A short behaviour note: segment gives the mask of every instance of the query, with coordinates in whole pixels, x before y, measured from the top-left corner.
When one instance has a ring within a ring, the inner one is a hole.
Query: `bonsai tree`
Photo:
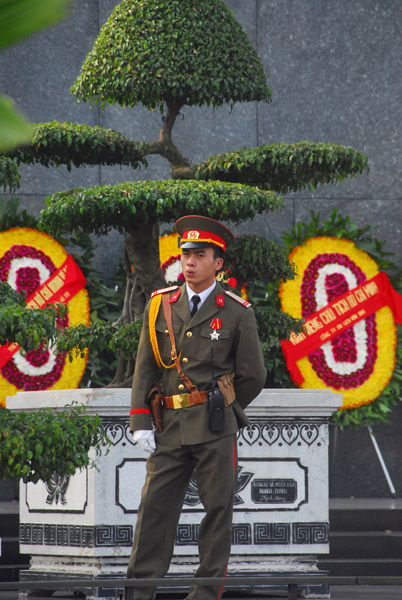
[[[105,235],[114,227],[124,235],[124,256],[127,284],[121,317],[112,325],[102,321],[61,332],[56,342],[61,350],[99,349],[106,343],[120,352],[119,365],[111,386],[130,386],[134,367],[140,320],[150,292],[166,285],[160,265],[158,245],[161,224],[170,224],[180,215],[191,213],[205,215],[234,224],[251,219],[257,214],[277,210],[281,205],[279,194],[339,181],[362,172],[367,166],[366,157],[354,149],[327,143],[275,144],[235,150],[192,165],[184,150],[174,143],[173,130],[177,117],[185,106],[213,106],[253,101],[269,103],[271,95],[259,58],[233,14],[222,0],[123,0],[115,8],[96,40],[71,91],[78,100],[131,107],[141,104],[151,111],[161,111],[160,139],[144,142],[133,141],[115,131],[68,123],[44,123],[37,125],[32,142],[7,156],[16,163],[39,163],[46,166],[99,164],[110,165],[147,166],[147,156],[159,154],[171,165],[171,179],[164,181],[128,181],[117,185],[75,189],[53,194],[41,214],[41,226],[52,235],[81,232]],[[277,244],[256,236],[239,236],[236,244],[226,258],[225,271],[230,271],[241,285],[247,282],[248,295],[253,297],[268,368],[274,368],[271,359],[273,351],[297,324],[287,314],[267,309],[266,294],[270,281],[294,276],[285,251]]]

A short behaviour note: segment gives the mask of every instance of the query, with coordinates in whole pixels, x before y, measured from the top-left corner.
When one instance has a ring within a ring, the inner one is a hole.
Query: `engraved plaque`
[[[253,501],[257,504],[279,504],[294,503],[297,497],[297,482],[293,479],[255,479],[251,485],[251,496]]]

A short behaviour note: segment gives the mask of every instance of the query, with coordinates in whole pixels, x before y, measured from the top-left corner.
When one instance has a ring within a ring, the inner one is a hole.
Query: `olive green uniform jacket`
[[[192,319],[185,286],[160,292],[170,294],[173,330],[182,369],[189,379],[200,391],[210,389],[212,380],[224,374],[233,373],[236,398],[235,402],[225,409],[225,419],[224,430],[218,433],[211,432],[209,428],[209,417],[207,403],[186,408],[164,410],[164,431],[156,434],[156,442],[175,449],[182,445],[202,443],[234,433],[241,427],[247,425],[248,421],[243,409],[259,394],[265,383],[266,375],[261,347],[256,328],[254,312],[248,303],[239,298],[235,299],[224,291],[218,283]],[[170,396],[188,391],[182,384],[175,365],[168,369],[158,367],[150,341],[149,320],[149,302],[145,312],[132,389],[132,400],[130,420],[130,430],[152,429],[152,424],[147,397],[152,386],[161,377],[163,395]],[[167,366],[171,365],[171,343],[161,305],[155,325],[157,340],[162,361]],[[216,335],[212,335],[217,324]]]

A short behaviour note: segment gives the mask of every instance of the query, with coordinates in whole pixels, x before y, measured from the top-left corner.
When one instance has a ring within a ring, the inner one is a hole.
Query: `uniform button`
[[[186,364],[186,362],[187,364],[189,359],[185,357],[182,359],[182,362]]]
[[[164,333],[167,334],[169,333],[168,329],[165,329]]]
[[[182,384],[181,383],[178,387],[178,388],[180,391],[184,389],[185,386]]]
[[[192,335],[193,335],[191,331],[188,331],[186,334],[187,337],[192,337]]]

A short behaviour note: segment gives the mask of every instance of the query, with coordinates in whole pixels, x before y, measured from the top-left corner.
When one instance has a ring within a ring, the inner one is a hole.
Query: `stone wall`
[[[241,147],[278,142],[319,141],[351,145],[369,157],[370,173],[332,186],[321,186],[314,192],[288,194],[282,213],[262,216],[237,228],[238,232],[254,232],[279,241],[283,231],[308,218],[310,210],[319,210],[325,218],[336,207],[359,225],[376,224],[375,236],[386,241],[390,251],[402,255],[399,178],[402,149],[400,129],[400,89],[402,85],[398,69],[402,52],[402,39],[399,32],[402,15],[402,4],[397,0],[340,0],[333,2],[320,0],[227,0],[258,51],[269,79],[274,99],[270,105],[252,103],[221,108],[186,108],[174,131],[174,140],[194,163],[215,153]],[[157,139],[160,127],[160,113],[149,113],[143,108],[128,109],[106,106],[102,113],[99,108],[76,103],[69,90],[100,28],[116,4],[116,0],[75,0],[69,18],[0,53],[0,91],[12,97],[19,108],[34,122],[57,120],[79,122],[113,128],[136,140]],[[92,167],[68,170],[31,166],[22,168],[22,187],[19,193],[24,208],[37,215],[47,195],[62,189],[111,183],[133,179],[169,177],[169,166],[161,157],[150,157],[150,169],[133,172],[127,168]],[[378,465],[366,431],[338,433],[333,465],[332,495],[387,495],[389,491]],[[379,444],[384,440],[385,457],[395,484],[401,485],[401,437],[398,433],[402,411],[395,410],[393,424],[379,428]],[[113,231],[99,246],[95,264],[110,276],[121,254],[121,236]],[[355,467],[353,461],[364,453],[371,457]]]

